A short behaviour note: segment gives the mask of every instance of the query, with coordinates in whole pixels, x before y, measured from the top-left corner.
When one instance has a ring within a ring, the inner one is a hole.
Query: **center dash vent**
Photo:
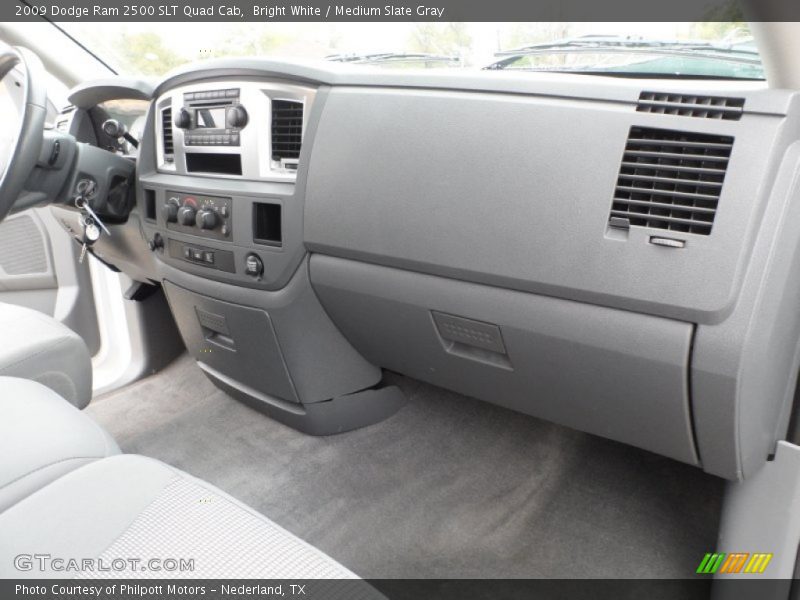
[[[705,235],[710,235],[734,141],[733,137],[637,127],[631,127],[616,186],[609,222],[612,227],[640,226]]]
[[[636,110],[642,112],[715,119],[732,120],[740,120],[743,114],[744,98],[739,98],[660,93],[643,91],[640,95]]]
[[[162,120],[162,148],[165,162],[172,162],[174,158],[173,127],[172,122],[172,111],[171,107],[167,107],[162,110],[161,116]]]
[[[272,109],[272,129],[271,133],[272,149],[272,159],[281,162],[287,159],[295,161],[299,158],[302,140],[303,116],[303,102],[273,99],[271,103]]]

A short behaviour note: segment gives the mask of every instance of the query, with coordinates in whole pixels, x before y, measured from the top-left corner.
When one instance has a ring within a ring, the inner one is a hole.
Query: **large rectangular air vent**
[[[609,222],[612,227],[640,226],[705,235],[710,234],[734,141],[733,137],[637,127],[631,127],[616,186]]]
[[[165,162],[172,162],[174,155],[173,129],[172,120],[172,111],[171,107],[167,107],[162,110],[161,116],[162,120],[162,148]]]
[[[272,149],[272,160],[284,163],[288,160],[295,161],[299,158],[302,140],[303,116],[303,102],[273,99],[271,103],[272,109],[272,129],[271,133]]]
[[[715,119],[732,120],[740,120],[743,113],[744,98],[738,98],[664,93],[643,91],[640,95],[636,110],[642,112]]]

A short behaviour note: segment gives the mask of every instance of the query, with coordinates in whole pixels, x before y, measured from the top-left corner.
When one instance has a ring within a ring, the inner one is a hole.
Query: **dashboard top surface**
[[[746,99],[744,112],[785,115],[797,94],[794,90],[769,89],[763,81],[701,80],[679,79],[646,79],[558,73],[526,72],[522,73],[470,70],[434,70],[401,72],[319,61],[297,61],[245,58],[210,60],[180,68],[170,73],[156,86],[153,95],[158,96],[175,87],[198,81],[231,78],[261,78],[282,79],[311,85],[446,89],[474,92],[524,94],[630,103],[636,102],[642,90],[714,95],[734,95]]]

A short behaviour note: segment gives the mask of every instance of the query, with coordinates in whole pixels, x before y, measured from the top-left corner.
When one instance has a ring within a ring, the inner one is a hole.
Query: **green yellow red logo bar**
[[[699,574],[737,574],[741,573],[750,574],[760,574],[764,572],[773,557],[773,553],[706,553],[696,571]]]

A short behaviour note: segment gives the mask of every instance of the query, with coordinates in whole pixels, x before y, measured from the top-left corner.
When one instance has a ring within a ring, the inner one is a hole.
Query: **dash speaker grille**
[[[47,272],[46,241],[31,216],[24,215],[0,222],[0,266],[7,275],[21,275]]]

